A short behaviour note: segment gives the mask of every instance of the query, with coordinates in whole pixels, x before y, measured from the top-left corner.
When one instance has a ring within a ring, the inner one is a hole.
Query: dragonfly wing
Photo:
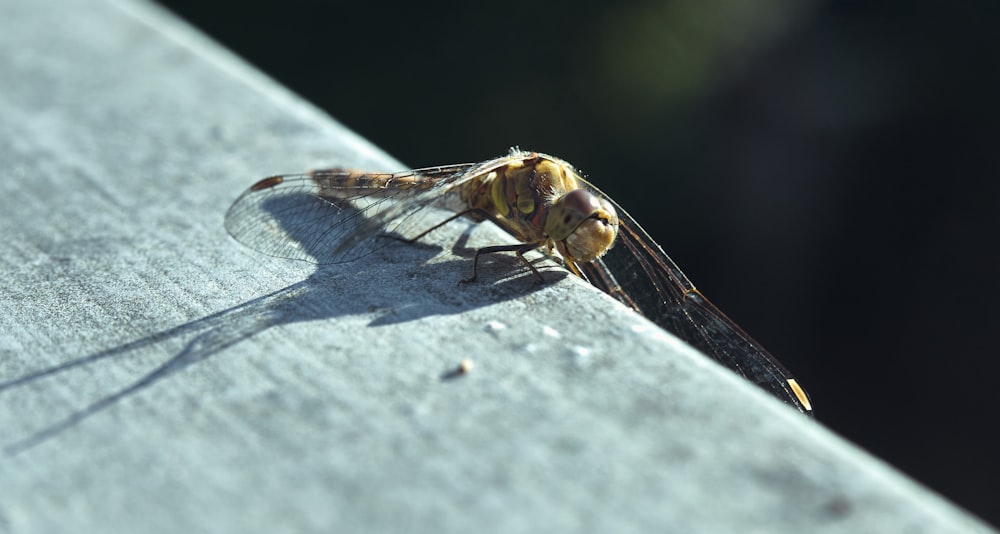
[[[363,211],[375,209],[389,198],[366,200],[362,206],[357,206],[348,198],[323,198],[319,187],[309,174],[271,177],[260,181],[242,194],[228,210],[225,219],[226,230],[240,243],[266,255],[323,264],[351,261],[370,252],[373,241],[337,256],[331,254],[344,239],[364,223]]]
[[[589,282],[717,361],[804,413],[812,414],[811,403],[808,396],[787,369],[720,310],[704,297],[662,249],[629,214],[610,198],[592,186],[593,190],[614,205],[620,220],[618,240],[613,248],[600,260],[579,266]]]
[[[371,253],[381,241],[375,239],[379,234],[404,225],[407,216],[445,196],[471,166],[467,164],[414,170],[397,173],[361,173],[336,169],[316,171],[306,174],[272,176],[259,181],[240,196],[229,209],[225,217],[225,229],[240,243],[266,255],[323,264],[349,262]],[[374,187],[376,183],[388,184],[388,187]],[[415,187],[418,182],[429,187]]]

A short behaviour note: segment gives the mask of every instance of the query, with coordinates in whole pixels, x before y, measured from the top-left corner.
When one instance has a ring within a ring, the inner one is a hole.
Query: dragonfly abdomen
[[[319,188],[319,196],[341,198],[359,196],[377,196],[381,194],[390,194],[398,190],[428,189],[440,182],[442,178],[434,178],[412,173],[371,173],[355,170],[331,169],[310,171],[309,175]]]

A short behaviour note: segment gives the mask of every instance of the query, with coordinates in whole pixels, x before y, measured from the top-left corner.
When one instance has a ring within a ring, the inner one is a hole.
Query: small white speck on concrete
[[[486,331],[492,333],[496,333],[508,329],[507,325],[502,322],[494,320],[486,322],[485,329]]]

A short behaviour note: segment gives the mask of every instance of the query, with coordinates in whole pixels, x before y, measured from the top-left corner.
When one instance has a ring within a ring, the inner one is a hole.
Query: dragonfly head
[[[605,199],[583,189],[575,189],[554,200],[549,210],[545,225],[546,234],[555,241],[558,251],[568,261],[586,263],[601,257],[611,248],[617,235],[619,220],[614,207]]]

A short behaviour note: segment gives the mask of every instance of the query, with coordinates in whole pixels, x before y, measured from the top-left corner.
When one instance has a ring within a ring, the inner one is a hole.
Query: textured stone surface
[[[421,246],[395,244],[352,264],[322,268],[264,257],[235,244],[221,226],[226,208],[245,187],[262,176],[329,165],[395,170],[402,166],[169,16],[142,2],[13,1],[0,5],[5,31],[0,34],[0,270],[0,509],[0,531],[225,532],[516,530],[548,531],[933,532],[989,530],[973,518],[715,365],[593,289],[551,266],[548,284],[537,288],[512,258],[496,258],[483,269],[484,283],[456,285],[467,274],[470,248],[504,239],[495,228],[451,224]],[[465,357],[476,364],[466,376],[451,373]]]

